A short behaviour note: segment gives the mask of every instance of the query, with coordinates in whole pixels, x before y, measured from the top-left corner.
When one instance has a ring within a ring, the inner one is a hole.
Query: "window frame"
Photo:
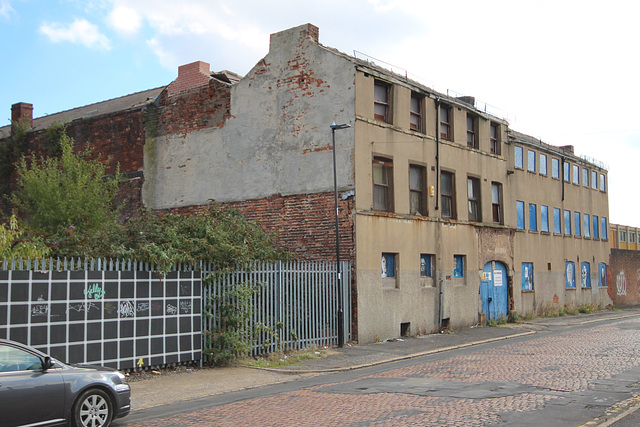
[[[517,200],[516,203],[516,229],[519,230],[525,230],[526,225],[525,218],[525,203],[526,202]]]
[[[424,216],[428,216],[426,189],[427,189],[426,182],[426,167],[418,164],[409,164],[409,194],[410,214]],[[416,189],[412,187],[413,183],[412,174],[412,170],[417,170],[419,174],[420,189]],[[413,195],[417,195],[418,199],[418,205],[416,209],[414,209],[414,204]]]
[[[480,178],[472,176],[468,176],[467,179],[468,212],[468,220],[474,222],[482,222],[481,188],[481,182]],[[473,213],[473,208],[475,208],[475,216]],[[476,194],[470,194],[470,192],[474,192]]]
[[[397,277],[398,270],[397,266],[398,262],[397,257],[398,253],[382,252],[381,257],[381,278],[386,279],[396,279]]]
[[[536,172],[536,158],[537,156],[535,151],[533,150],[528,149],[527,152],[527,171],[534,173]]]
[[[599,263],[598,266],[598,275],[599,277],[598,282],[598,286],[601,287],[607,287],[607,267],[606,263]]]
[[[573,164],[572,167],[572,183],[576,185],[580,185],[580,169],[579,165],[575,164]]]
[[[435,260],[434,254],[429,254],[422,253],[420,256],[420,278],[433,278],[434,264],[434,258]],[[424,260],[424,264],[423,263]],[[424,265],[424,269],[423,266]]]
[[[456,203],[455,178],[455,173],[450,171],[445,170],[441,170],[440,175],[440,183],[441,211],[441,215],[443,219],[456,219],[457,217]],[[450,178],[450,186],[448,194],[444,192],[445,189],[443,177],[448,175]],[[449,201],[448,202],[448,206],[449,210],[448,214],[445,214],[445,200]]]
[[[502,184],[497,182],[491,182],[492,210],[492,219],[494,223],[499,224],[503,224],[503,205]],[[496,193],[497,191],[497,202],[495,199]],[[496,215],[498,220],[496,222]]]
[[[564,232],[565,236],[571,236],[572,234],[572,224],[571,226],[572,220],[571,211],[569,210],[564,210]]]
[[[540,220],[541,224],[540,231],[544,233],[548,233],[550,232],[549,221],[549,207],[545,205],[541,205],[540,210]]]
[[[552,178],[555,179],[561,179],[560,176],[560,169],[561,171],[560,164],[560,160],[561,159],[552,157]]]
[[[538,231],[537,218],[537,205],[532,203],[529,203],[529,230],[532,231],[536,232]]]
[[[439,104],[439,130],[440,138],[449,141],[454,141],[453,130],[453,111],[452,107],[446,104]],[[446,122],[443,117],[445,115],[444,112],[446,112]],[[446,132],[443,131],[446,130]]]
[[[467,138],[467,147],[474,149],[479,149],[478,126],[479,128],[478,117],[472,114],[467,113],[466,122],[467,132],[466,130]]]
[[[576,287],[575,276],[575,263],[572,261],[566,261],[565,266],[565,284],[567,289],[575,289]]]
[[[410,108],[410,129],[417,132],[424,133],[424,119],[423,114],[424,108],[423,106],[425,97],[417,92],[411,91]],[[417,106],[417,112],[414,108],[414,100]]]
[[[464,278],[465,276],[465,263],[466,265],[465,255],[458,254],[453,254],[454,259],[453,278]]]
[[[555,208],[554,206],[554,233],[557,234],[562,234],[562,210],[559,208]]]
[[[581,288],[591,288],[591,276],[590,263],[587,261],[583,261],[581,264]]]
[[[539,173],[542,175],[546,176],[548,175],[547,156],[546,154],[540,153],[539,156]]]
[[[490,153],[492,154],[501,155],[501,149],[500,130],[500,126],[498,123],[492,122],[490,124]]]
[[[534,291],[534,271],[532,262],[522,262],[521,269],[522,276],[522,280],[521,287],[522,291]]]
[[[589,214],[585,213],[583,215],[583,224],[584,228],[583,232],[585,238],[591,238],[591,219]]]
[[[376,120],[385,123],[392,123],[391,118],[391,84],[377,79],[374,82],[374,120]],[[375,89],[379,87],[380,88],[384,88],[385,98],[384,100],[378,98],[378,91]],[[376,110],[383,107],[384,111],[384,115],[380,115]]]
[[[394,208],[393,176],[393,159],[380,156],[374,156],[372,163],[373,198],[372,202],[373,210],[385,212],[393,212]],[[376,179],[375,166],[377,165],[381,166],[382,170],[386,172],[387,182],[386,184],[382,183],[376,183]],[[385,199],[384,201],[385,207],[379,209],[376,197],[376,188],[383,188]]]
[[[516,145],[514,145],[514,167],[520,169],[524,169],[524,151],[523,147]]]

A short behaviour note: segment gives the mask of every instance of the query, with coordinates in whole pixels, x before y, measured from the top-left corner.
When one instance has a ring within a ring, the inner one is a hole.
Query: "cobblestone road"
[[[408,425],[469,426],[506,425],[505,416],[512,420],[520,413],[524,414],[543,409],[555,400],[583,394],[599,383],[605,382],[640,365],[640,320],[630,319],[609,324],[571,330],[555,335],[540,336],[521,342],[507,343],[467,350],[464,354],[452,353],[437,360],[417,359],[402,367],[387,366],[387,370],[353,379],[210,407],[138,424],[147,426],[208,425],[314,426],[319,425],[352,426],[404,426]]]

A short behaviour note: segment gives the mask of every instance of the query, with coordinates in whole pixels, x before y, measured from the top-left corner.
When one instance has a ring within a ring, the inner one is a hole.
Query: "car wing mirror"
[[[43,360],[43,370],[45,370],[45,371],[50,368],[54,365],[50,356],[45,356]]]

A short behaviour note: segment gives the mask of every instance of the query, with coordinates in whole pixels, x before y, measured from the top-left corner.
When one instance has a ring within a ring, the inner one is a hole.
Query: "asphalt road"
[[[164,405],[133,413],[116,424],[132,426],[247,425],[309,426],[324,425],[357,426],[369,425],[486,426],[496,425],[527,426],[637,426],[640,411],[632,412],[638,401],[635,396],[640,393],[640,316],[615,319],[597,319],[585,322],[543,321],[536,324],[537,333],[506,340],[496,341],[349,371],[329,373],[274,385]]]

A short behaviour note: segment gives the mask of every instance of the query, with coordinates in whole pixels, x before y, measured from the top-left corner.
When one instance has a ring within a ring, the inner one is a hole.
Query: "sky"
[[[320,43],[358,57],[370,57],[440,92],[472,96],[509,122],[511,128],[556,146],[573,145],[576,153],[604,163],[609,171],[609,222],[640,227],[640,197],[633,196],[638,181],[635,169],[640,159],[640,60],[638,56],[640,3],[629,0],[517,0],[303,0],[0,0],[0,49],[3,59],[0,74],[0,127],[10,123],[11,105],[20,101],[34,104],[34,118],[165,85],[176,79],[178,66],[199,60],[210,63],[212,71],[228,70],[244,75],[268,52],[270,34],[310,22],[320,28]]]

